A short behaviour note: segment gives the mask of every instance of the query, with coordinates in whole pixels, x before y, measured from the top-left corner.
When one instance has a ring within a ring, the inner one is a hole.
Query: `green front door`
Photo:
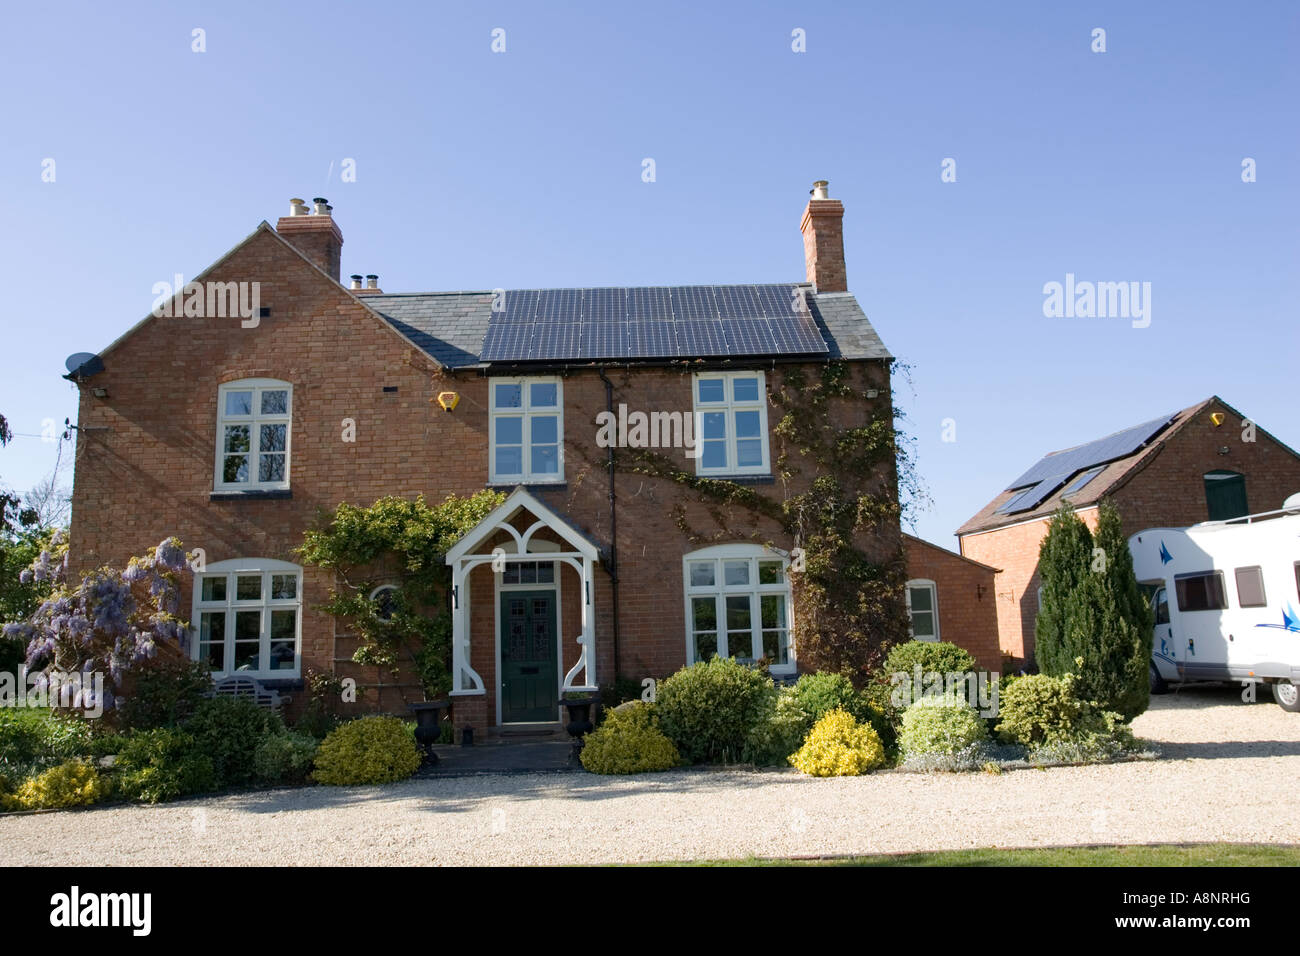
[[[558,686],[556,628],[556,597],[554,591],[507,591],[500,595],[501,697],[501,718],[503,723],[554,721],[558,719]]]

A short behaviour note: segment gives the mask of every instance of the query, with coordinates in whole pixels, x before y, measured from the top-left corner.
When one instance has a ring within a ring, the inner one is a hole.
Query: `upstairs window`
[[[770,455],[767,424],[767,402],[764,373],[760,371],[745,372],[697,373],[694,380],[695,437],[700,453],[696,461],[697,475],[770,474]]]
[[[563,414],[562,383],[558,377],[540,378],[494,378],[490,380],[490,478],[491,482],[545,483],[563,481]]]
[[[250,379],[225,384],[219,387],[216,464],[214,488],[219,491],[283,490],[289,487],[292,386],[286,382],[267,379]]]
[[[193,619],[196,639],[192,643],[193,659],[207,662],[217,678],[236,674],[258,678],[293,678],[300,675],[301,653],[302,570],[298,565],[270,559],[239,559],[214,563],[195,576]]]
[[[1248,511],[1244,475],[1230,471],[1216,470],[1203,475],[1209,521],[1226,520],[1247,515]]]

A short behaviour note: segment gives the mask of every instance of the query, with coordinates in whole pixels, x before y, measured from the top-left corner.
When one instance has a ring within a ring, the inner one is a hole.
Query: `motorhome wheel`
[[[1160,674],[1153,660],[1149,665],[1150,669],[1150,693],[1158,695],[1166,692],[1167,688],[1166,682]]]
[[[1295,684],[1288,682],[1277,682],[1272,685],[1274,699],[1282,709],[1291,712],[1300,711],[1300,693]]]

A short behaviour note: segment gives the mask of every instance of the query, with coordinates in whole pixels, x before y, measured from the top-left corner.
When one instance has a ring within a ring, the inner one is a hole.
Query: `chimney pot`
[[[292,199],[289,214],[279,219],[276,226],[276,231],[325,272],[336,282],[340,282],[341,268],[341,249],[343,238],[340,228],[330,214],[331,208],[325,198],[317,197],[312,200],[316,207],[312,210],[300,199]]]
[[[366,274],[366,287],[370,289],[377,289],[378,287],[377,283],[378,277],[376,274]]]
[[[815,199],[828,199],[828,181],[824,180],[814,181],[813,187],[810,193]]]
[[[351,282],[350,288],[354,290],[361,289],[362,287],[362,276],[358,274],[354,274],[350,276]]]

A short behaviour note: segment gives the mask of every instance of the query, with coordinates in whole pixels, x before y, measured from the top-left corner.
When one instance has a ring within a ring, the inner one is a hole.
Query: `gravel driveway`
[[[718,858],[812,856],[998,846],[1207,841],[1300,843],[1300,715],[1283,712],[1266,693],[1256,705],[1241,704],[1237,689],[1201,687],[1154,699],[1134,729],[1163,753],[1161,760],[1103,766],[1012,771],[1001,775],[885,773],[856,778],[809,779],[790,771],[679,771],[622,778],[577,773],[420,779],[383,787],[302,789],[211,798],[151,807],[129,806],[0,818],[0,864],[83,864],[89,859],[121,865],[294,864],[557,864]]]

